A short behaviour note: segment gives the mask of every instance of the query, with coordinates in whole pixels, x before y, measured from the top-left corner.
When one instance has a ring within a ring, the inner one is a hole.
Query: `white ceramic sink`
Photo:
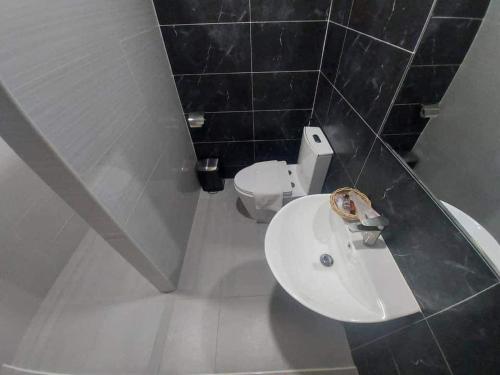
[[[382,238],[374,247],[364,246],[361,233],[351,233],[342,219],[329,208],[329,194],[307,196],[291,202],[279,211],[269,225],[265,240],[265,250],[268,263],[276,279],[289,294],[305,306],[318,313],[337,320],[349,322],[381,322],[412,314],[420,311],[419,306]],[[319,261],[322,254],[329,254],[335,262],[331,267],[326,267]]]

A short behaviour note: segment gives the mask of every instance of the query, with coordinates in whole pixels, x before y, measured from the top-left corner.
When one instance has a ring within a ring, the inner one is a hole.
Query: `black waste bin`
[[[211,193],[213,193],[224,190],[224,181],[221,176],[221,168],[219,163],[219,159],[215,158],[208,158],[197,161],[197,173],[200,184],[204,191]]]

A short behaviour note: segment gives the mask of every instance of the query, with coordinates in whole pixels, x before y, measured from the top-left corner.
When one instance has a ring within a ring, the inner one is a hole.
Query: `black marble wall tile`
[[[295,73],[266,73],[254,74],[253,80],[254,86],[254,104],[255,110],[282,109],[312,109],[318,74],[314,72],[297,72]]]
[[[418,134],[392,134],[390,135],[383,135],[383,140],[397,152],[398,154],[403,155],[408,152],[412,150],[418,139],[420,135]]]
[[[500,368],[500,285],[493,288],[471,299],[429,319],[430,324],[450,365],[454,375],[484,375],[497,374]]]
[[[300,139],[301,139],[304,126],[308,125],[311,113],[311,110],[293,110],[291,111],[256,111],[254,114],[255,138],[257,140]]]
[[[438,0],[435,7],[433,15],[436,16],[461,17],[475,17],[480,18],[484,17],[488,7],[490,0]]]
[[[358,188],[369,196],[373,203],[374,208],[390,220],[390,224],[384,232],[384,237],[392,254],[426,316],[437,312],[473,295],[497,282],[496,277],[475,250],[428,195],[380,141],[376,142],[358,182]]]
[[[409,326],[417,321],[422,320],[423,316],[420,312],[412,315],[384,322],[376,323],[344,323],[344,326],[349,343],[352,349],[354,349],[358,347],[369,343],[377,339],[388,335]]]
[[[250,72],[251,68],[250,39],[250,24],[223,24],[221,25],[195,25],[162,27],[162,33],[174,74],[209,73],[232,72]]]
[[[314,116],[321,126],[326,121],[330,105],[330,102],[333,90],[333,86],[327,81],[324,76],[320,74],[318,84],[315,103],[314,110]]]
[[[383,134],[395,134],[416,133],[420,133],[423,131],[429,120],[421,117],[420,115],[421,105],[395,105],[391,110],[390,114],[384,126]]]
[[[320,62],[323,45],[326,22],[282,22],[278,23],[256,23],[252,25],[252,37],[253,67],[254,71],[306,70],[315,70],[319,69]]]
[[[249,166],[250,165],[244,165],[240,166],[225,166],[223,169],[222,173],[222,177],[226,179],[230,179],[234,178],[237,173],[241,170]]]
[[[348,31],[337,78],[336,86],[371,126],[374,131],[378,131],[386,114],[403,75],[411,55],[407,52],[352,31]]]
[[[198,159],[209,158],[220,158],[223,167],[250,165],[254,162],[254,146],[253,142],[219,142],[217,143],[194,143],[195,149]]]
[[[409,70],[397,99],[395,103],[415,103],[430,104],[439,103],[443,97],[452,81],[455,75],[458,70],[459,66],[412,66]]]
[[[365,347],[353,351],[352,354],[354,362],[358,370],[359,375],[400,375],[395,363],[395,360],[386,341],[384,340],[379,340]]]
[[[220,111],[231,111],[248,110],[252,109],[251,96],[251,79],[250,74],[218,74],[214,75],[176,76],[175,79],[181,102],[185,112],[204,111],[209,111],[213,112]]]
[[[251,112],[233,112],[229,113],[205,113],[205,124],[200,128],[189,128],[193,142],[207,142],[228,141],[249,140],[253,140],[253,117]]]
[[[373,144],[376,136],[355,112],[342,98],[335,90],[332,95],[328,117],[325,123],[322,127],[323,132],[329,141],[336,155],[341,161],[352,181],[356,181],[357,178]]]
[[[335,0],[332,4],[332,10],[330,16],[330,20],[337,23],[348,26],[350,14],[353,4],[353,0]]]
[[[334,84],[340,60],[345,37],[346,35],[347,29],[332,23],[330,23],[323,56],[323,61],[321,69],[331,82]]]
[[[280,140],[276,141],[255,141],[255,162],[273,160],[285,161],[290,164],[294,164],[297,163],[300,146],[300,140]]]
[[[203,23],[222,22],[234,22],[249,21],[249,4],[248,0],[153,0],[160,25],[173,24]]]
[[[451,375],[447,367],[444,359],[438,347],[426,322],[420,322],[388,337],[387,341],[394,358],[400,374],[443,375]]]
[[[404,329],[386,338],[381,339],[353,351],[353,358],[357,367],[360,375],[381,375],[392,374],[431,375],[452,375],[447,368],[446,363],[425,321],[421,322]]]
[[[260,0],[252,0],[251,4],[252,10],[252,20],[255,21],[292,20],[326,20],[330,3],[330,0],[282,0],[278,1]]]
[[[354,183],[350,177],[345,170],[338,156],[333,155],[322,190],[323,194],[331,193],[336,190],[343,187],[353,187]]]
[[[352,9],[349,26],[364,33],[375,37],[409,50],[413,51],[420,35],[421,30],[424,26],[434,0],[406,1],[383,0],[379,1],[367,0],[355,0]]]
[[[480,20],[440,18],[432,18],[427,28],[414,60],[414,64],[422,65],[433,64],[460,64],[463,60],[474,38],[481,23]]]

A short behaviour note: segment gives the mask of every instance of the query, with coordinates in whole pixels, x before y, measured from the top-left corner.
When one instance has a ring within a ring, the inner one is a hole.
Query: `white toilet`
[[[277,191],[276,183],[278,183],[283,194],[283,205],[296,198],[307,195],[320,193],[326,176],[333,152],[325,136],[319,127],[305,127],[302,138],[298,160],[298,164],[287,164],[283,161],[279,162],[273,161],[256,163],[239,171],[236,175],[234,181],[235,187],[244,206],[252,218],[262,221],[263,216],[261,212],[257,212],[254,193],[258,184],[261,191],[267,189],[266,184],[269,180],[269,192]]]

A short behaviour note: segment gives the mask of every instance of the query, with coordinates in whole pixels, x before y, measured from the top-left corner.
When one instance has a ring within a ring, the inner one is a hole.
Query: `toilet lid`
[[[241,190],[248,194],[252,194],[256,189],[256,175],[258,174],[263,181],[260,182],[265,184],[268,180],[270,184],[277,179],[281,185],[282,189],[284,195],[289,195],[292,191],[291,180],[289,176],[286,162],[282,161],[268,161],[264,162],[260,162],[243,169],[236,174],[234,184]]]

